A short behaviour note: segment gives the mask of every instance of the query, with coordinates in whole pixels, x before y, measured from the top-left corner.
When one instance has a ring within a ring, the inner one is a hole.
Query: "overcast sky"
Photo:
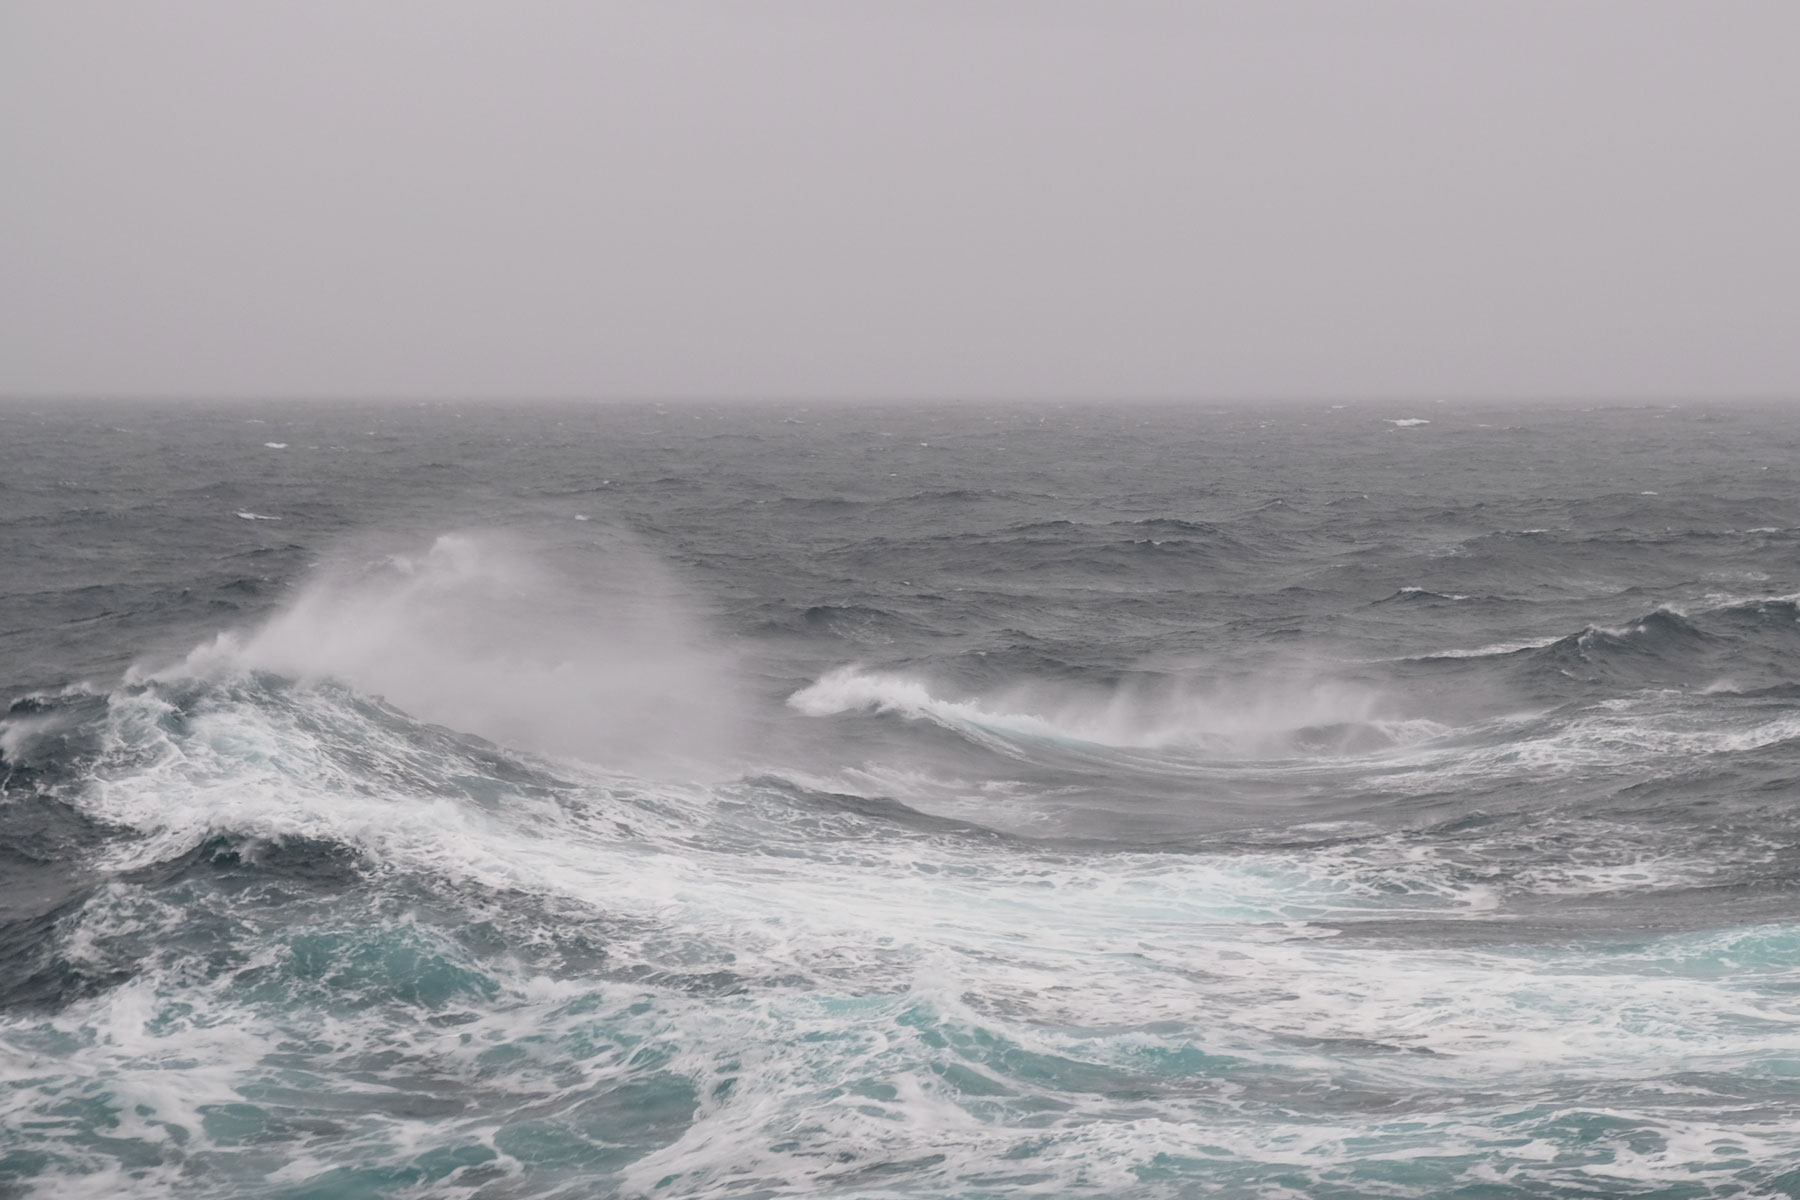
[[[153,3],[4,0],[0,24],[0,393],[431,395],[1575,395],[1800,394],[1800,1],[1260,0],[1253,3],[790,3],[473,3],[468,0],[157,0]]]

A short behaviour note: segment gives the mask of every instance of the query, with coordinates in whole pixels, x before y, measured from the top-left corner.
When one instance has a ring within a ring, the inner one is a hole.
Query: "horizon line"
[[[466,404],[515,403],[672,404],[1073,404],[1201,404],[1552,403],[1622,404],[1739,403],[1800,401],[1800,386],[1791,391],[1741,392],[1710,394],[1704,392],[1614,393],[1597,392],[1467,393],[1436,394],[1413,392],[1379,393],[1078,393],[1056,394],[1004,393],[876,393],[854,394],[812,393],[665,393],[631,394],[560,392],[499,393],[391,392],[101,392],[0,392],[0,404],[124,402]]]

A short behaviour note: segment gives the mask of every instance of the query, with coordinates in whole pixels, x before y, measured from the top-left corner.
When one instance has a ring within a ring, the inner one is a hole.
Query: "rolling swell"
[[[359,410],[159,415],[193,460],[123,503],[102,445],[70,434],[79,463],[28,454],[17,492],[42,580],[0,585],[8,707],[0,731],[0,1194],[792,1197],[1784,1195],[1800,1162],[1795,1106],[1800,729],[1795,720],[1794,432],[1771,416],[1742,437],[1686,417],[1440,409],[1396,435],[1396,411],[731,409]],[[117,512],[116,545],[173,548],[144,568],[189,601],[96,578],[54,480],[81,475],[81,503]],[[80,656],[41,621],[50,592],[101,599]],[[312,456],[304,472],[253,465],[270,439]],[[442,512],[478,497],[482,527],[446,529]],[[89,663],[140,661],[123,682]],[[344,543],[342,522],[386,529]]]
[[[1494,672],[1545,701],[1647,688],[1673,688],[1715,692],[1780,687],[1800,674],[1800,605],[1790,596],[1732,600],[1712,607],[1686,610],[1664,606],[1616,626],[1590,625],[1562,636],[1434,652],[1406,660],[1450,671]]]

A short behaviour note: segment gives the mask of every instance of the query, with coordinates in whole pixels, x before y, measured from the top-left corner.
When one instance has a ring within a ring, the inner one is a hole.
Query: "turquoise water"
[[[368,414],[294,413],[278,438],[320,463],[262,484],[220,450],[169,484],[91,482],[86,521],[180,550],[121,565],[75,554],[48,476],[4,528],[48,565],[4,596],[15,682],[0,730],[0,1195],[241,1197],[1703,1197],[1800,1195],[1800,909],[1796,909],[1800,509],[1766,478],[1792,470],[1793,429],[1737,410],[1674,435],[1597,414],[1393,427],[1385,410],[1328,438],[1293,414],[1279,445],[1261,422],[1147,413],[1132,429],[1003,410],[982,417],[788,413],[799,427],[708,411],[704,438],[649,410],[551,410],[473,429],[448,413],[388,415],[375,451],[349,436]],[[61,431],[88,454],[100,433]]]

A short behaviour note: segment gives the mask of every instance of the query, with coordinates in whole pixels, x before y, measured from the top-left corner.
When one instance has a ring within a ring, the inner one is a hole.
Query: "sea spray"
[[[929,720],[952,728],[1121,749],[1171,749],[1228,757],[1363,753],[1421,740],[1447,732],[1447,726],[1423,716],[1407,716],[1396,697],[1370,685],[1320,675],[1271,670],[1261,678],[1225,683],[1195,675],[1137,673],[1108,688],[1020,681],[969,698],[953,698],[944,687],[907,674],[847,666],[831,670],[789,698],[789,707],[816,718],[866,710]]]
[[[1798,419],[1791,409],[1616,413],[1446,405],[1423,431],[1298,403],[1289,409],[837,406],[280,407],[258,434],[208,408],[144,406],[168,438],[158,467],[77,404],[14,425],[0,545],[0,665],[0,1196],[629,1198],[633,1200],[1389,1197],[1781,1197],[1800,1173],[1800,891]],[[272,474],[266,436],[306,449],[304,475]],[[132,658],[200,645],[186,660],[116,678]],[[613,692],[568,683],[617,668],[637,678]]]
[[[253,669],[302,680],[334,679],[384,699],[416,717],[523,749],[578,757],[598,765],[632,772],[724,771],[740,752],[745,707],[735,659],[709,631],[701,612],[666,568],[628,536],[598,528],[585,542],[555,546],[513,533],[481,530],[441,534],[424,547],[375,551],[367,541],[336,553],[274,616],[253,628],[224,632],[174,666],[139,672],[139,678]]]

